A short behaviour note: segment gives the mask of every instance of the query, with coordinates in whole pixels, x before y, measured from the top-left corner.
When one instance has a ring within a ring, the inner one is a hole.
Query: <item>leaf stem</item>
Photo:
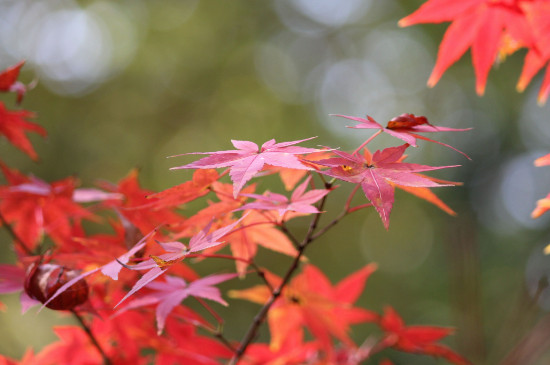
[[[364,147],[377,136],[383,132],[383,129],[380,129],[369,138],[356,149],[352,154],[352,155],[356,155],[359,151],[360,149]]]

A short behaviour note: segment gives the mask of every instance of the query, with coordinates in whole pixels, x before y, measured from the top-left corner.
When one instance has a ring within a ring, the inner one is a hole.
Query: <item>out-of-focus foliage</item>
[[[529,217],[537,199],[547,194],[550,169],[536,169],[531,162],[550,149],[550,106],[536,107],[537,91],[543,76],[539,74],[522,95],[514,90],[525,53],[517,52],[491,72],[483,98],[474,95],[475,76],[467,58],[453,65],[432,90],[426,86],[445,24],[400,29],[396,22],[419,7],[422,0],[351,0],[343,2],[324,0],[228,1],[224,2],[189,0],[140,1],[0,0],[0,70],[26,58],[20,79],[26,84],[39,80],[34,91],[25,96],[25,108],[38,113],[33,121],[48,130],[48,138],[28,135],[41,160],[38,164],[0,139],[0,158],[49,182],[76,175],[84,186],[92,186],[97,178],[118,182],[135,166],[141,169],[140,177],[143,188],[157,191],[167,189],[190,177],[190,172],[168,168],[190,162],[180,156],[166,161],[166,156],[193,151],[213,151],[232,148],[228,140],[297,140],[315,134],[347,150],[364,137],[341,127],[346,121],[328,114],[370,115],[384,125],[392,117],[406,112],[426,116],[434,125],[475,130],[446,136],[444,140],[468,154],[472,161],[447,148],[422,141],[423,149],[411,151],[429,165],[462,164],[442,178],[465,182],[463,186],[439,194],[459,216],[448,216],[421,200],[401,194],[393,208],[390,232],[385,231],[375,211],[356,213],[317,243],[307,255],[336,283],[351,270],[374,260],[380,270],[369,279],[369,292],[378,294],[358,300],[380,310],[390,302],[408,323],[451,324],[458,327],[453,347],[477,364],[499,361],[550,307],[550,293],[547,288],[538,293],[538,304],[531,303],[541,279],[550,274],[550,258],[542,255],[542,248],[550,239],[550,218],[546,215],[535,221]],[[0,353],[20,358],[27,346],[42,347],[55,337],[50,324],[61,322],[52,312],[19,316],[16,297],[4,301],[9,311],[0,314]],[[221,315],[227,319],[226,328],[235,328],[237,338],[245,329],[255,307],[237,300]],[[427,359],[395,356],[394,362],[421,363]],[[1,245],[3,263],[14,257],[6,244]],[[13,102],[15,95],[1,95],[3,102]],[[365,338],[360,329],[353,334],[354,339]],[[10,239],[1,231],[2,243]]]

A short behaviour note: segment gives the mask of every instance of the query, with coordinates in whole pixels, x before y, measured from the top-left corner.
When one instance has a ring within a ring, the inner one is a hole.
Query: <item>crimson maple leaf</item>
[[[440,46],[436,63],[428,82],[428,86],[433,87],[438,81],[446,70],[454,63],[470,48],[476,76],[476,90],[479,95],[483,95],[488,74],[499,53],[510,53],[521,47],[535,47],[534,35],[521,5],[531,0],[429,0],[412,14],[400,20],[399,25],[403,27],[421,23],[429,23],[452,22],[445,34]]]
[[[430,326],[405,326],[404,322],[394,309],[390,307],[385,307],[384,313],[379,322],[380,327],[386,332],[382,342],[385,346],[392,347],[398,350],[408,352],[430,355],[444,358],[450,362],[459,365],[465,365],[470,364],[470,362],[449,348],[436,342],[452,333],[453,329],[449,328]]]
[[[469,130],[472,128],[462,129],[458,129],[431,125],[425,116],[416,116],[413,114],[405,113],[390,120],[385,128],[368,115],[366,119],[362,118],[343,115],[334,115],[359,122],[359,124],[347,128],[360,129],[378,129],[377,133],[384,132],[394,137],[398,138],[416,148],[416,138],[439,144],[450,148],[460,153],[470,159],[465,153],[447,144],[423,136],[416,133],[452,132]],[[374,138],[378,134],[374,134],[364,145]]]
[[[38,160],[38,156],[25,133],[27,131],[38,133],[43,136],[47,135],[46,130],[34,123],[27,121],[26,119],[35,117],[34,113],[25,110],[15,111],[10,111],[5,108],[4,104],[0,101],[0,135],[4,135],[12,144],[24,152],[34,160]]]
[[[250,209],[265,210],[277,210],[280,217],[282,218],[285,213],[290,211],[308,214],[311,213],[321,213],[313,204],[322,198],[331,191],[327,189],[315,189],[305,192],[306,189],[311,179],[311,175],[301,184],[293,192],[290,199],[283,195],[275,193],[268,192],[264,195],[254,194],[240,194],[248,197],[255,198],[255,202],[245,204],[245,205],[238,210]]]
[[[146,285],[146,288],[154,290],[154,292],[131,301],[123,308],[119,312],[144,306],[154,304],[158,304],[156,310],[156,314],[158,333],[160,335],[164,328],[167,317],[173,309],[189,296],[198,297],[215,301],[226,306],[229,305],[223,300],[220,290],[213,285],[235,278],[238,274],[219,274],[215,275],[206,276],[189,283],[179,277],[168,275],[165,276],[165,282],[152,282]]]
[[[0,92],[15,92],[17,95],[16,103],[20,104],[22,100],[24,95],[28,89],[34,87],[34,82],[27,86],[17,80],[21,69],[26,61],[21,61],[15,65],[8,68],[0,72]]]
[[[347,344],[354,345],[348,335],[350,325],[358,323],[372,321],[378,317],[375,313],[358,307],[353,307],[353,303],[358,299],[363,290],[366,280],[376,269],[376,264],[370,264],[351,274],[334,287],[323,273],[317,268],[312,265],[305,266],[303,271],[290,282],[283,290],[281,295],[273,305],[268,313],[268,320],[271,336],[271,348],[274,352],[281,348],[286,338],[292,334],[301,334],[305,325],[318,340],[319,340],[324,348],[331,348],[331,335]],[[248,300],[264,305],[272,296],[271,290],[263,285],[243,290],[233,290],[229,292],[229,296]],[[271,283],[273,287],[277,287],[282,280],[271,273],[267,278]]]
[[[312,137],[306,139],[287,142],[276,143],[274,139],[267,141],[260,147],[253,142],[247,141],[231,140],[236,150],[231,150],[211,152],[196,152],[187,154],[206,154],[211,155],[186,165],[171,168],[172,170],[177,169],[186,169],[190,168],[199,169],[207,169],[225,167],[230,167],[230,176],[234,184],[233,193],[235,198],[247,182],[266,165],[306,170],[311,170],[312,168],[303,164],[296,155],[305,154],[322,151],[317,149],[294,146],[296,144],[316,137]]]
[[[320,172],[326,175],[349,182],[361,185],[366,197],[372,203],[379,214],[386,229],[389,229],[389,217],[394,203],[394,184],[415,187],[432,187],[449,186],[453,184],[441,184],[419,174],[416,172],[429,171],[457,166],[438,166],[438,167],[401,162],[403,154],[409,145],[405,144],[398,147],[392,147],[376,151],[372,157],[366,148],[364,156],[354,155],[340,151],[333,151],[338,157],[317,161],[315,163],[331,168]]]

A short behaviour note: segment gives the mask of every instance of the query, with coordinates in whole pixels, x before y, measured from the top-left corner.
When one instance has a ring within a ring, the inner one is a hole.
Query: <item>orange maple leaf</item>
[[[283,290],[281,295],[271,308],[268,314],[268,320],[271,336],[270,348],[274,351],[278,351],[286,339],[293,334],[302,333],[303,327],[307,327],[312,334],[319,340],[323,348],[331,349],[331,336],[335,337],[349,345],[354,345],[348,335],[350,325],[363,322],[374,321],[378,316],[373,312],[353,306],[363,290],[366,280],[376,269],[376,264],[370,264],[348,276],[334,287],[320,270],[312,265],[307,265],[300,274],[293,279]],[[261,304],[265,304],[271,296],[271,292],[266,286],[262,285],[239,291],[235,290],[229,292],[229,296],[248,300]],[[266,276],[274,288],[282,281],[275,275],[271,274]]]

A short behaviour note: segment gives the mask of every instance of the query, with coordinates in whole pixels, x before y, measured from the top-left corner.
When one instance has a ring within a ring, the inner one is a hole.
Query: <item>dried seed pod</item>
[[[53,264],[44,264],[34,263],[28,268],[24,286],[25,291],[30,297],[44,303],[62,286],[79,275],[78,271],[68,269],[62,266]],[[62,293],[45,306],[55,310],[70,310],[79,305],[84,303],[88,298],[89,289],[85,280],[80,280]]]

